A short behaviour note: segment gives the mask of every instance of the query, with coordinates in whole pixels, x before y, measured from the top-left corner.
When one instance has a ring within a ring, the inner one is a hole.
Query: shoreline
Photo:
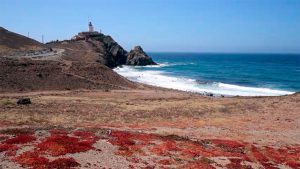
[[[179,77],[167,75],[158,70],[145,70],[141,71],[135,68],[142,68],[143,66],[127,66],[126,65],[112,69],[115,72],[129,80],[135,82],[141,83],[147,85],[149,85],[177,90],[182,90],[180,91],[199,93],[205,95],[211,96],[213,95],[221,97],[250,96],[277,96],[290,95],[298,92],[276,89],[262,87],[250,86],[242,86],[233,84],[229,84],[220,82],[216,82],[206,83],[208,82],[199,83],[199,80],[195,79],[188,79],[183,77]],[[153,67],[151,66],[144,66],[146,67]]]

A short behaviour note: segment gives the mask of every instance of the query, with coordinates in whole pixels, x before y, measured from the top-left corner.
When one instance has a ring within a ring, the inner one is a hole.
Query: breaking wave
[[[267,88],[252,87],[242,86],[217,82],[210,82],[206,83],[200,82],[195,79],[191,79],[183,77],[176,77],[168,74],[162,71],[154,70],[140,70],[133,66],[123,66],[114,69],[114,71],[123,76],[133,81],[160,87],[175,89],[185,91],[200,93],[212,93],[217,95],[238,96],[275,96],[292,94],[295,92],[286,91],[282,90],[278,90]],[[159,67],[170,66],[170,64],[165,63],[151,66],[145,66],[148,67]]]

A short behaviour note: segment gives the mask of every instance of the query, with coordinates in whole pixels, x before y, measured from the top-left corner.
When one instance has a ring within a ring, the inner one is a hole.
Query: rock
[[[17,102],[17,104],[23,104],[23,105],[27,104],[31,104],[31,102],[30,98],[20,98]]]
[[[94,38],[104,45],[105,53],[104,61],[105,59],[105,65],[111,68],[125,64],[127,56],[127,51],[122,48],[111,36],[100,34],[99,37],[94,37]]]
[[[157,65],[152,59],[152,58],[147,55],[143,50],[141,47],[142,46],[135,46],[137,47],[133,47],[135,48],[129,52],[127,56],[126,65],[145,66],[148,65]]]
[[[207,96],[213,97],[214,96],[213,93],[206,93],[206,97]]]

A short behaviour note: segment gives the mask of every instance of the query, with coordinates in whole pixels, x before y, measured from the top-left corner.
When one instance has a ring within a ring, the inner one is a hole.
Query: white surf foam
[[[222,83],[202,84],[197,83],[196,79],[189,79],[187,78],[170,76],[160,71],[139,70],[131,66],[125,66],[119,67],[114,69],[114,71],[127,78],[134,81],[151,85],[156,86],[187,91],[201,93],[206,93],[204,92],[212,93],[220,95],[237,96],[237,95],[242,96],[275,96],[293,94],[293,92],[285,91],[281,90],[277,90],[266,88],[247,87]]]
[[[173,63],[164,62],[162,63],[158,63],[157,65],[153,65],[141,66],[134,66],[137,67],[144,67],[155,68],[166,67],[171,66],[175,66],[182,65],[180,66],[185,65],[192,65],[196,64],[192,62],[188,63],[179,63],[181,62]]]
[[[152,65],[142,66],[143,67],[155,67],[153,68],[158,67],[165,67],[171,65],[167,63],[161,63],[156,65]]]

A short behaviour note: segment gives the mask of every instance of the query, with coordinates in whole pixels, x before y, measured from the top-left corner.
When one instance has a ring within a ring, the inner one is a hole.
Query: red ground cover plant
[[[43,155],[59,156],[64,155],[70,153],[75,153],[84,152],[95,148],[92,146],[99,138],[95,136],[90,132],[86,133],[82,133],[76,132],[78,133],[74,134],[80,137],[76,137],[68,136],[68,132],[61,130],[51,130],[51,136],[44,139],[38,144],[36,146],[35,151],[25,152],[13,159],[15,161],[23,166],[32,168],[37,169],[50,169],[54,168],[65,169],[80,166],[73,158],[60,158],[50,162],[46,157],[43,157]],[[15,138],[7,140],[4,142],[13,143],[24,143],[33,140],[33,137],[25,137],[21,135]],[[1,150],[6,151],[13,148],[14,145],[5,143],[0,146]],[[20,141],[21,138],[24,138],[24,140]]]
[[[81,142],[87,143],[91,145],[92,145],[97,142],[100,138],[99,136],[96,136],[94,132],[86,131],[75,131],[74,130],[73,135],[79,138]]]
[[[225,151],[229,152],[233,152],[234,154],[234,152],[241,153],[245,151],[245,145],[246,147],[245,143],[242,143],[237,141],[229,140],[225,140],[215,139],[210,141],[216,146],[221,148]]]
[[[151,149],[151,153],[152,152],[158,155],[167,155],[171,153],[171,151],[182,151],[182,149],[178,148],[176,142],[174,141],[168,141],[164,142],[161,144],[155,146]]]
[[[289,166],[292,168],[296,168],[300,166],[298,162],[300,157],[300,151],[297,147],[276,149],[277,148],[263,147],[258,147],[253,144],[232,140],[225,140],[217,139],[209,140],[191,141],[191,140],[173,136],[168,137],[164,137],[152,135],[147,136],[146,134],[136,133],[131,133],[123,131],[113,131],[109,140],[111,144],[119,146],[119,150],[116,154],[127,156],[134,158],[136,153],[141,154],[138,150],[138,148],[146,150],[159,156],[167,157],[167,159],[161,160],[155,162],[161,167],[168,168],[167,165],[174,165],[181,166],[184,168],[214,168],[214,165],[231,169],[239,168],[244,169],[251,169],[251,166],[244,163],[246,161],[262,164],[266,169],[278,168],[277,164],[284,164]],[[211,159],[213,157],[222,157],[229,158],[230,162],[227,166],[221,166]],[[143,160],[139,161],[143,163]]]
[[[53,156],[57,156],[64,155],[68,153],[75,153],[84,152],[93,149],[92,145],[94,144],[94,140],[92,141],[80,141],[79,138],[67,136],[68,135],[54,135],[47,138],[37,145],[40,151],[51,154]]]
[[[135,141],[133,141],[133,134],[127,132],[119,131],[114,131],[110,134],[112,135],[110,136],[114,138],[109,139],[109,142],[114,145],[123,146],[125,147],[126,146],[134,145],[135,143]]]
[[[232,162],[231,163],[225,166],[229,169],[252,169],[252,167],[248,165],[243,165],[242,162],[243,160],[242,159],[234,158],[232,158],[228,159]]]
[[[26,152],[15,158],[15,161],[22,165],[23,167],[27,167],[35,169],[71,169],[69,168],[80,166],[80,164],[76,162],[73,158],[59,158],[49,162],[49,159],[48,159],[44,157],[40,157],[38,154],[38,152]]]
[[[126,131],[114,131],[103,137],[108,138],[108,142],[118,147],[117,155],[125,156],[128,161],[135,164],[143,164],[148,168],[155,167],[148,164],[154,164],[160,168],[169,168],[175,166],[182,168],[205,168],[209,169],[215,166],[231,169],[239,168],[240,169],[251,169],[251,166],[247,165],[246,161],[260,164],[267,169],[278,168],[278,164],[286,165],[294,169],[300,168],[300,146],[294,146],[282,147],[278,148],[269,146],[258,146],[254,144],[231,140],[226,140],[218,139],[194,141],[176,136],[160,136],[152,134],[128,132]],[[88,131],[73,131],[68,132],[63,130],[54,130],[50,131],[51,135],[40,140],[31,134],[26,135],[24,131],[20,130],[22,134],[18,134],[13,138],[8,137],[0,142],[0,153],[4,152],[6,157],[20,164],[25,167],[36,169],[50,169],[59,168],[64,169],[78,167],[81,165],[72,158],[57,157],[63,155],[84,152],[94,149],[93,144],[100,139],[94,132]],[[16,152],[25,145],[31,144],[35,148],[31,151],[28,151],[16,156]],[[225,167],[213,160],[220,157],[225,158],[231,161]],[[46,156],[53,156],[55,160],[50,161]]]
[[[216,168],[207,163],[200,161],[192,161],[194,162],[189,162],[189,163],[183,166],[183,168],[188,169],[214,169]]]
[[[0,153],[3,152],[5,152],[5,155],[8,156],[15,156],[18,149],[18,146],[11,144],[4,143],[0,143]]]
[[[22,144],[29,143],[36,140],[36,138],[34,136],[30,135],[19,135],[13,138],[11,138],[5,141],[4,143],[11,144]]]
[[[118,154],[121,155],[126,156],[130,156],[134,153],[135,141],[133,141],[133,134],[127,132],[119,131],[113,131],[111,134],[111,138],[108,140],[111,144],[119,146],[119,149]]]
[[[32,135],[33,133],[32,131],[28,132],[28,130],[6,130],[4,134],[14,135],[15,137],[11,138],[7,137],[0,142],[0,153],[5,152],[5,157],[13,157],[10,159],[20,164],[21,166],[36,169],[50,169],[54,168],[65,169],[76,167],[81,165],[72,158],[59,158],[54,160],[50,162],[48,158],[44,157],[44,155],[58,156],[67,154],[68,153],[75,153],[84,152],[89,150],[94,149],[92,145],[100,138],[96,136],[91,132],[77,131],[73,133],[75,137],[71,136],[68,136],[68,132],[63,130],[50,130],[51,136],[47,137],[37,144],[31,144],[35,147],[33,151],[28,151],[16,156],[18,149],[22,147],[25,144],[29,144],[36,140],[36,137]]]
[[[170,159],[164,159],[157,162],[160,164],[165,165],[171,165],[172,163]]]
[[[111,144],[119,146],[118,155],[128,156],[132,156],[134,153],[138,153],[140,155],[145,155],[145,153],[142,149],[143,147],[151,145],[151,141],[152,141],[155,139],[159,138],[159,137],[152,134],[136,133],[132,133],[124,131],[113,131],[110,136],[110,139],[108,140]]]
[[[24,135],[24,134],[22,135],[17,135],[16,137],[5,140],[1,143],[0,144],[0,152],[5,152],[5,155],[8,156],[14,156],[16,155],[19,148],[18,144],[23,144],[32,142],[36,140],[37,139],[33,136],[29,135]]]
[[[244,155],[243,153],[239,152],[235,152],[227,151],[227,148],[220,147],[216,145],[214,145],[211,141],[209,142],[207,141],[201,142],[183,141],[185,142],[180,142],[178,143],[181,148],[182,148],[181,155],[182,157],[180,158],[186,159],[193,158],[201,156],[208,157],[216,157],[223,156],[230,157],[234,156],[235,157],[240,157]]]
[[[57,159],[53,161],[48,164],[48,169],[68,169],[80,166],[81,165],[72,158],[60,158],[58,159]]]
[[[2,152],[14,149],[18,146],[14,145],[5,143],[0,143],[0,152]]]
[[[35,169],[46,169],[49,163],[49,161],[48,159],[44,157],[40,157],[38,153],[39,152],[25,152],[15,158],[15,161],[20,164],[24,167],[29,167]]]
[[[260,151],[256,148],[252,147],[252,152],[254,153],[255,157],[263,166],[268,167],[274,167],[277,165],[273,165],[269,162],[271,161],[276,164],[285,164],[291,167],[292,168],[300,168],[300,148],[295,147],[293,148],[288,147],[276,149],[277,148],[267,147],[262,147]]]

